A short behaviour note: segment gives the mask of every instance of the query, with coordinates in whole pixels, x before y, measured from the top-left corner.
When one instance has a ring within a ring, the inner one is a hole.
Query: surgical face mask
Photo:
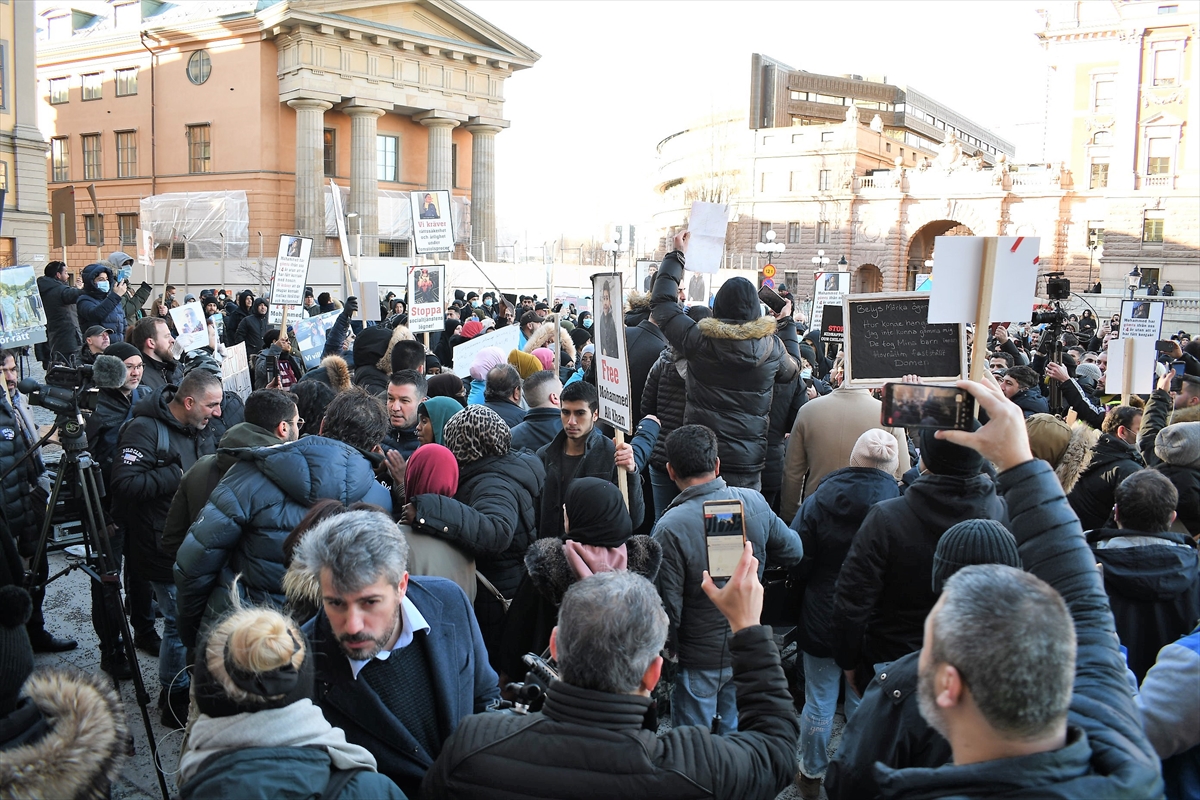
[[[107,293],[110,289],[110,284],[108,280],[104,281],[97,281],[95,285],[97,289],[103,292]]]
[[[492,306],[492,299],[488,299],[484,301],[485,306],[490,307]]]
[[[582,323],[584,328],[590,328],[592,325],[592,320],[591,318],[587,318]]]
[[[478,307],[479,305],[478,301],[476,300],[472,300],[471,302],[471,306],[474,307]]]
[[[801,378],[806,381],[811,379],[812,375],[812,369],[803,369],[800,373]]]

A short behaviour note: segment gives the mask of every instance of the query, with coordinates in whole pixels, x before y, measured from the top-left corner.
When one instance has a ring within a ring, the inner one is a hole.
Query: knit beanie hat
[[[522,380],[526,379],[537,372],[542,371],[544,367],[541,361],[533,355],[514,348],[509,354],[507,362],[517,369]]]
[[[849,460],[849,467],[863,467],[879,469],[890,474],[894,473],[898,467],[898,443],[896,437],[883,429],[874,428],[866,431],[856,441]]]
[[[352,350],[355,365],[362,366],[375,364],[387,353],[393,331],[383,326],[371,326],[365,328],[355,337]]]
[[[23,685],[33,670],[34,660],[32,648],[25,626],[31,615],[32,601],[27,591],[15,585],[0,587],[0,719],[14,710]]]
[[[1163,461],[1172,465],[1196,469],[1200,469],[1200,422],[1183,422],[1170,425],[1162,429],[1157,435],[1154,446],[1155,454]]]
[[[985,564],[999,564],[1024,569],[1014,536],[1002,525],[994,520],[982,519],[972,519],[960,522],[950,528],[941,536],[935,551],[933,563],[932,584],[934,593],[940,593],[944,584],[952,575],[965,566]]]
[[[1046,413],[1039,413],[1030,416],[1026,421],[1026,425],[1031,449],[1035,458],[1048,462],[1053,467],[1057,467],[1066,451],[1071,439],[1071,428],[1064,421],[1053,415]]]
[[[761,316],[760,302],[754,285],[747,279],[739,276],[726,281],[716,293],[713,306],[713,316],[717,318],[736,321],[747,321],[757,319]]]
[[[108,345],[103,354],[110,356],[115,356],[123,361],[134,356],[142,356],[141,351],[131,344],[127,342],[119,342]]]
[[[693,305],[688,307],[687,314],[690,318],[697,322],[703,319],[714,316],[712,312],[706,305]]]
[[[1081,384],[1093,389],[1098,386],[1102,377],[1102,372],[1096,364],[1088,363],[1084,363],[1075,366],[1075,377]]]
[[[979,473],[983,463],[983,456],[976,451],[935,437],[935,429],[924,427],[921,431],[920,446],[920,457],[929,471],[935,474],[947,476],[970,477]],[[977,420],[972,420],[969,430],[977,430],[979,425]]]

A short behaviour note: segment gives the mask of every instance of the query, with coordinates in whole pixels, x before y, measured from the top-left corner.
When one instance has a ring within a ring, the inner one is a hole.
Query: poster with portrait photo
[[[28,265],[0,268],[0,346],[11,347],[37,343],[46,341],[46,318],[33,267]]]
[[[280,238],[274,275],[272,279],[271,305],[302,305],[305,286],[310,262],[313,239],[305,237],[283,234]]]
[[[1108,340],[1108,362],[1105,377],[1105,392],[1111,394],[1120,394],[1123,390],[1125,371],[1125,340],[1133,340],[1132,362],[1128,365],[1132,376],[1131,391],[1136,394],[1147,394],[1153,391],[1155,380],[1154,366],[1157,356],[1154,345],[1161,338],[1165,301],[1157,300],[1123,300],[1121,304],[1120,319],[1117,338]]]
[[[845,295],[849,293],[851,281],[851,272],[819,272],[814,275],[814,299],[811,326],[819,330],[822,326],[822,319],[823,311],[826,306],[841,306]]]
[[[454,251],[454,232],[450,192],[445,190],[411,191],[409,197],[413,223],[413,237],[416,253],[421,254],[445,253]]]
[[[710,291],[712,275],[707,273],[691,272],[686,272],[683,287],[685,291],[685,300],[688,305],[707,305]]]
[[[441,264],[410,266],[407,285],[408,307],[408,329],[415,333],[437,332],[443,330],[444,312],[443,297],[445,265]]]
[[[630,381],[623,315],[624,299],[622,273],[601,273],[592,276],[594,305],[593,330],[596,340],[596,372],[600,411],[600,419],[616,429],[632,434],[633,428]]]
[[[208,345],[208,334],[202,307],[198,300],[172,308],[169,312],[177,332],[176,340],[184,352]]]
[[[657,275],[659,262],[652,260],[646,260],[638,259],[635,264],[635,277],[634,290],[643,293],[649,293],[653,287],[653,282]]]

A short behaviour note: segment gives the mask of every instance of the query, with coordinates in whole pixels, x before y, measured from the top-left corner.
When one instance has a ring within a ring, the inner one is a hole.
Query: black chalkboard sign
[[[877,386],[900,379],[907,374],[914,374],[931,381],[951,381],[966,374],[966,356],[964,328],[961,324],[931,324],[927,323],[929,300],[928,293],[879,294],[849,295],[844,298],[845,342],[845,380],[851,386]]]

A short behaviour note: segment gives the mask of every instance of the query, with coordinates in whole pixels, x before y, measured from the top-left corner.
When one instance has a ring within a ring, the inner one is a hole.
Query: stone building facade
[[[0,189],[4,190],[3,221],[0,227],[0,267],[39,262],[37,266],[43,265],[48,251],[48,220],[45,163],[47,144],[38,127],[38,114],[35,36],[35,9],[31,3],[12,2],[0,4]]]

